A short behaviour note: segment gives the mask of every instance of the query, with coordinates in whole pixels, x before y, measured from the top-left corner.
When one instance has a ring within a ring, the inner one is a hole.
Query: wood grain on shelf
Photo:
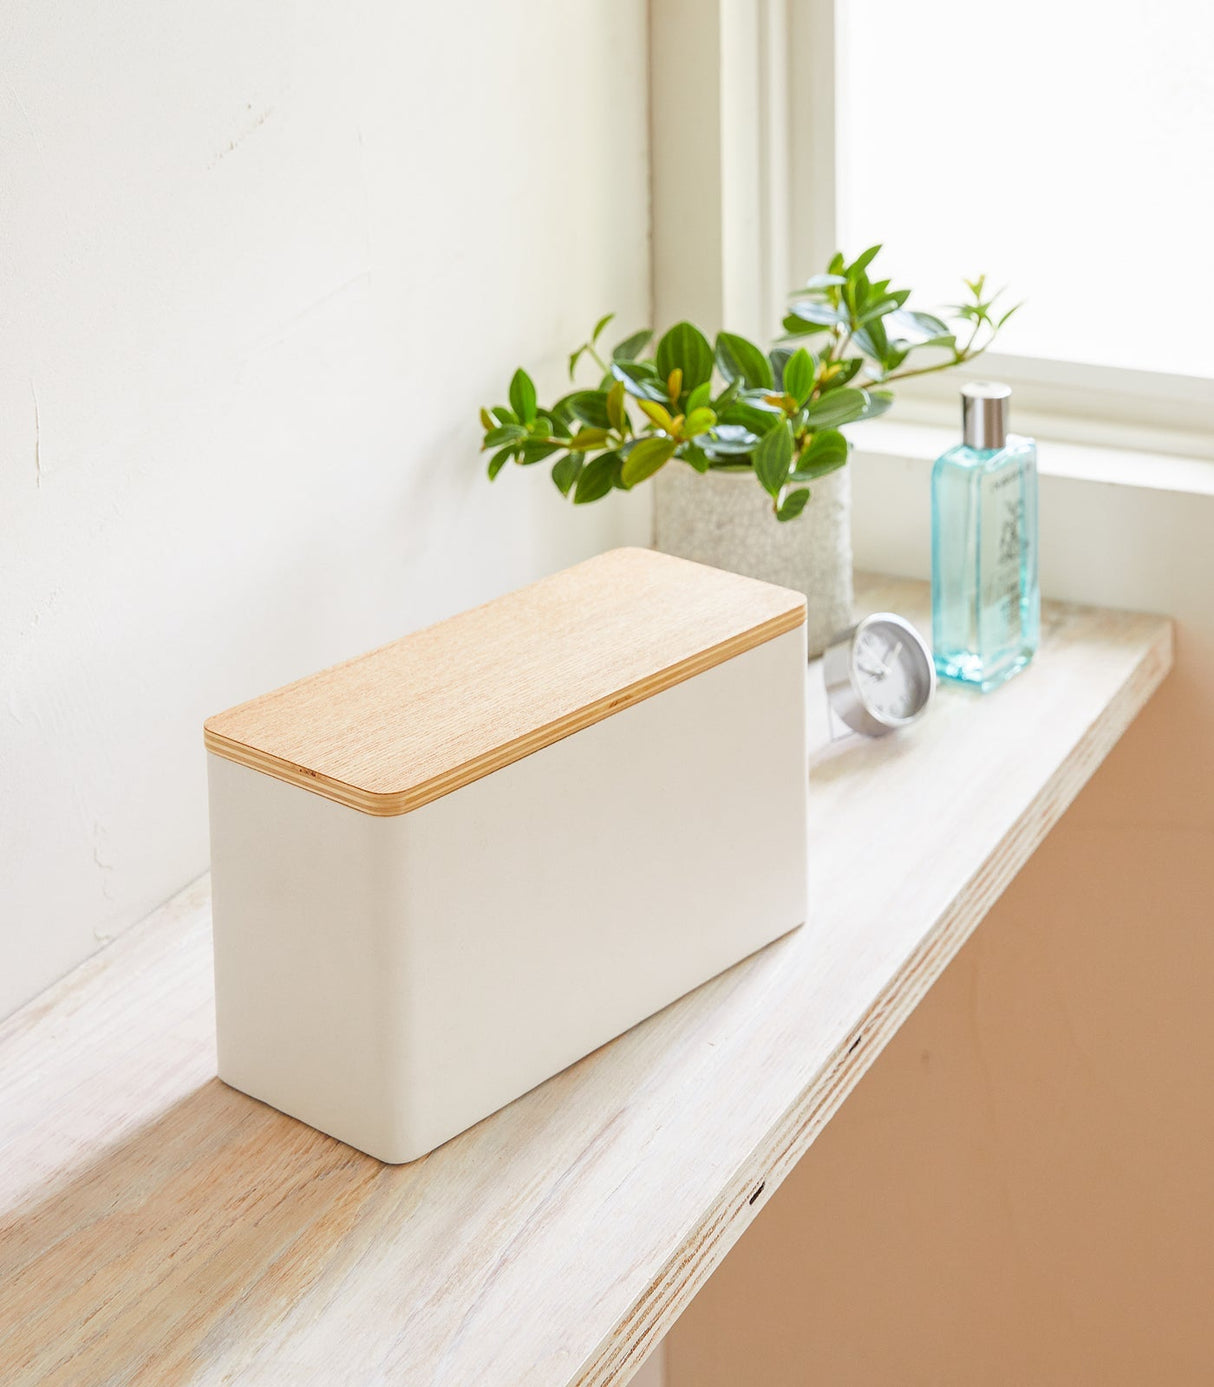
[[[1028,671],[988,698],[945,688],[929,716],[906,733],[881,741],[829,740],[819,682],[812,679],[811,914],[807,923],[413,1165],[388,1168],[224,1086],[215,1078],[207,886],[203,880],[0,1026],[0,1381],[13,1387],[78,1387],[78,1383],[275,1384],[389,1383],[420,1387],[581,1387],[626,1381],[784,1177],[1163,679],[1171,663],[1170,623],[1152,617],[1049,605],[1040,656]],[[862,587],[863,603],[927,619],[926,587],[884,579]]]
[[[647,550],[616,549],[379,649],[214,716],[205,723],[204,742],[210,751],[375,816],[405,813],[802,624],[806,605],[801,594]]]

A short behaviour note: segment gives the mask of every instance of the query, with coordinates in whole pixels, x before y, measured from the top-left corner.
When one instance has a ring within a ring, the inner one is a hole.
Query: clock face
[[[891,727],[911,721],[923,711],[933,691],[934,679],[931,657],[918,633],[906,621],[883,614],[862,622],[857,629],[852,652],[853,676],[857,690],[868,712],[880,722]]]

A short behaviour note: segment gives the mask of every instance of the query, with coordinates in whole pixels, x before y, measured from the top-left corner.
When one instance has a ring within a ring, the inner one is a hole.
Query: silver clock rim
[[[927,643],[910,621],[896,613],[882,611],[869,614],[837,637],[824,654],[824,673],[829,701],[844,722],[854,730],[873,736],[885,735],[911,725],[922,717],[936,692],[937,680],[932,653]],[[867,628],[878,625],[892,625],[904,633],[919,652],[926,664],[928,673],[927,694],[917,710],[906,718],[892,717],[875,711],[863,696],[855,664],[855,654],[858,638]],[[839,654],[846,655],[840,662]]]

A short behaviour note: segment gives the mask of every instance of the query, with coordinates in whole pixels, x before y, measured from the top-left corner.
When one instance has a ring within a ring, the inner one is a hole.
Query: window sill
[[[109,1381],[382,1381],[398,1370],[412,1381],[601,1383],[623,1381],[747,1227],[1151,696],[1173,662],[1168,620],[1068,606],[1047,607],[1041,650],[1031,669],[992,700],[942,689],[932,714],[897,738],[830,740],[823,682],[810,677],[812,919],[413,1164],[388,1168],[219,1083],[215,1077],[209,894],[199,882],[0,1026],[0,1191],[19,1274],[4,1281],[8,1361],[27,1363],[26,1380]],[[874,577],[859,583],[861,608],[900,610],[926,629],[930,601],[925,585]]]
[[[1039,472],[1044,476],[1214,497],[1214,462],[1202,456],[1190,456],[1050,438],[1038,438]],[[848,429],[857,454],[877,460],[929,463],[960,440],[957,427],[885,418]]]

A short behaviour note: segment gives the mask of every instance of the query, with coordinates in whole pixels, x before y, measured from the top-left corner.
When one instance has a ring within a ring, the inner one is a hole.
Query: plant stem
[[[975,349],[974,345],[982,325],[979,321],[975,326],[970,338],[960,352],[955,353],[953,359],[941,362],[931,366],[922,367],[894,373],[885,377],[879,384],[885,384],[946,370],[976,358],[985,352],[994,340],[994,334],[980,347]]]
[[[851,343],[855,332],[858,328],[853,324],[848,331],[839,350],[838,359],[842,359],[844,354]]]

